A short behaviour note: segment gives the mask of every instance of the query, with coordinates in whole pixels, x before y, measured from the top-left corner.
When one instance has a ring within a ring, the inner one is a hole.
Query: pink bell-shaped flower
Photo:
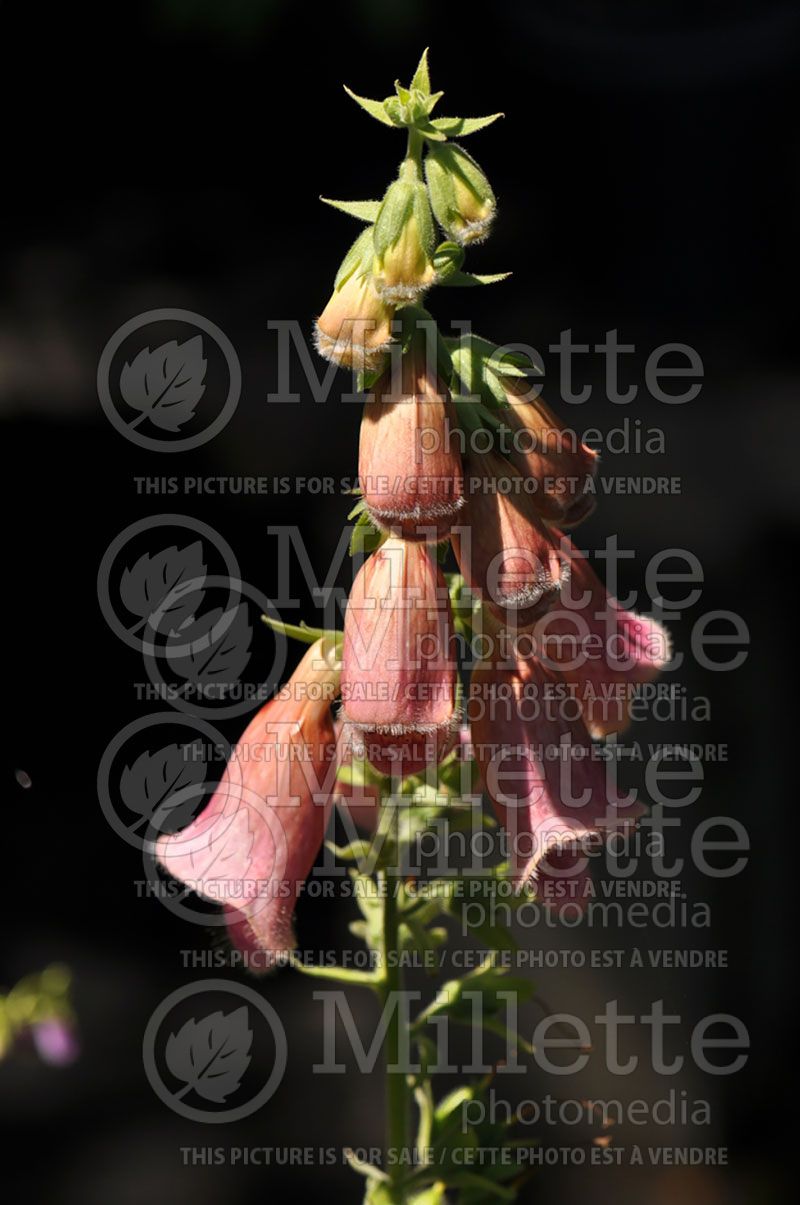
[[[539,397],[530,397],[522,382],[512,377],[501,377],[500,381],[509,405],[502,411],[502,418],[512,428],[509,457],[518,469],[535,480],[538,487],[532,497],[533,504],[541,517],[562,527],[571,527],[584,519],[594,510],[596,503],[594,493],[588,491],[597,469],[598,454],[579,440],[576,432],[566,427]]]
[[[609,789],[607,763],[593,744],[579,713],[575,719],[559,690],[559,676],[534,659],[521,659],[507,663],[482,662],[471,677],[468,711],[475,754],[487,794],[507,834],[511,872],[517,885],[535,882],[541,897],[548,898],[548,884],[584,875],[590,855],[606,833],[633,825],[643,808],[631,800],[617,800]]]
[[[456,726],[456,668],[452,620],[447,585],[430,549],[422,544],[391,538],[362,565],[352,586],[345,619],[341,688],[344,717],[372,765],[382,773],[402,777],[419,771],[430,761],[440,761],[454,735]]]
[[[336,744],[331,705],[338,691],[339,665],[333,642],[325,637],[309,647],[288,683],[252,719],[232,753],[220,783],[206,807],[184,831],[158,839],[156,853],[165,870],[204,897],[224,906],[230,937],[236,946],[260,958],[250,969],[266,969],[289,954],[294,945],[293,918],[296,901],[323,841],[336,771]]]
[[[631,700],[638,685],[653,681],[671,659],[671,643],[668,631],[654,618],[624,610],[603,586],[586,559],[565,536],[561,543],[570,564],[569,583],[555,606],[537,622],[533,632],[533,640],[537,655],[569,684],[582,706],[585,722],[592,737],[600,738],[628,727]]]
[[[367,511],[377,527],[409,539],[434,543],[447,536],[463,504],[463,481],[457,422],[450,394],[430,363],[424,332],[416,332],[402,360],[387,370],[367,396],[360,430],[359,477]]]
[[[497,617],[512,626],[523,628],[531,625],[556,602],[563,582],[569,570],[559,550],[558,541],[538,515],[521,473],[500,455],[491,452],[470,458],[466,482],[468,502],[452,540],[461,573],[469,586],[478,593]]]

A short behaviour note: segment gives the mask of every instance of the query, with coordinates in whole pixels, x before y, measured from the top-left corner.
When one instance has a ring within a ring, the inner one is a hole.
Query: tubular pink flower
[[[466,482],[468,497],[462,520],[451,539],[463,578],[483,599],[498,618],[517,627],[529,627],[550,607],[556,603],[560,589],[568,574],[568,565],[560,553],[557,540],[539,517],[525,486],[524,476],[499,454],[492,452],[471,458]]]
[[[399,367],[388,369],[367,397],[361,425],[359,455],[359,477],[368,513],[378,527],[411,540],[435,542],[448,535],[464,500],[461,458],[455,437],[458,431],[451,395],[428,362],[425,338],[415,336]]]
[[[372,765],[382,773],[403,776],[420,771],[427,762],[440,760],[454,736],[456,723],[456,667],[453,651],[453,627],[447,588],[441,571],[427,546],[391,538],[365,562],[354,579],[345,619],[341,688],[344,719],[348,722]]]
[[[586,872],[587,858],[605,834],[633,824],[643,808],[628,800],[611,799],[606,776],[607,762],[598,759],[598,747],[594,747],[580,715],[572,716],[558,692],[559,676],[532,658],[509,665],[484,662],[473,671],[468,707],[474,750],[484,784],[498,819],[508,832],[511,873],[518,886],[534,881],[542,897],[548,898],[548,884],[566,878],[577,879]]]
[[[213,797],[195,820],[183,831],[157,840],[157,857],[169,874],[192,887],[200,895],[224,906],[230,937],[237,947],[263,955],[263,970],[287,956],[295,944],[292,921],[297,897],[323,842],[336,770],[336,741],[330,707],[338,691],[339,665],[331,642],[323,638],[309,648],[288,683],[252,719],[235,748]]]
[[[636,686],[653,681],[671,659],[671,643],[668,631],[653,618],[625,610],[608,593],[584,557],[566,537],[562,537],[562,544],[571,565],[570,581],[557,606],[539,620],[533,632],[537,656],[561,675],[572,688],[583,709],[584,719],[591,735],[599,738],[625,729],[630,721],[630,705]]]
[[[500,380],[509,405],[503,412],[503,418],[511,426],[513,434],[510,458],[519,470],[536,480],[538,488],[532,496],[533,503],[540,516],[563,527],[574,526],[592,513],[596,504],[594,494],[585,492],[597,471],[598,454],[579,440],[576,432],[566,427],[539,397],[529,399],[524,383],[503,376]]]

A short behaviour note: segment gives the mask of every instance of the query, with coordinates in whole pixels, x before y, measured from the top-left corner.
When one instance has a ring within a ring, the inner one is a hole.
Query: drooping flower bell
[[[565,536],[560,543],[570,563],[569,584],[552,610],[537,622],[533,635],[537,656],[554,669],[568,682],[581,703],[586,724],[593,737],[600,738],[625,729],[630,721],[630,705],[637,686],[654,680],[671,660],[671,643],[668,631],[652,617],[627,611],[609,594],[592,569],[587,560]]]
[[[561,556],[557,541],[540,518],[526,489],[524,476],[498,453],[470,455],[465,481],[469,499],[451,540],[464,579],[500,620],[519,628],[530,626],[555,602],[570,569],[566,560]]]
[[[251,955],[250,969],[266,971],[294,947],[293,916],[297,899],[323,841],[336,771],[336,745],[331,706],[337,693],[340,668],[335,644],[327,636],[311,645],[288,682],[252,719],[232,753],[222,778],[207,806],[184,831],[158,839],[155,854],[166,870],[204,897],[224,906],[230,940]]]
[[[433,211],[439,224],[448,236],[462,245],[479,242],[487,237],[496,213],[496,200],[488,180],[476,161],[460,146],[451,142],[431,144],[425,162],[425,171]]]
[[[603,835],[632,825],[644,809],[629,796],[617,797],[615,784],[609,781],[607,760],[600,760],[580,715],[569,711],[570,700],[564,701],[557,675],[534,659],[482,663],[477,666],[471,678],[468,708],[474,750],[484,785],[499,821],[506,829],[512,878],[520,886],[534,881],[541,897],[582,902],[580,897],[591,851]],[[571,879],[576,886],[556,897],[552,884]]]
[[[362,565],[353,583],[345,619],[341,688],[343,717],[360,740],[362,752],[379,772],[398,778],[420,771],[428,762],[441,760],[455,734],[457,723],[456,693],[457,681],[452,619],[447,587],[432,551],[425,545],[391,538]]]
[[[373,268],[374,281],[377,292],[389,305],[407,304],[416,300],[437,280],[432,258],[434,239],[434,226],[427,191],[421,180],[401,177],[390,185],[384,197],[375,222],[373,238],[375,253]]]
[[[418,328],[399,364],[393,364],[367,394],[361,425],[359,453],[359,478],[367,511],[378,528],[402,535],[405,539],[437,542],[448,535],[464,502],[458,426],[450,393],[438,375],[427,346],[424,329]]]
[[[364,231],[350,248],[336,276],[333,294],[315,325],[315,343],[320,354],[339,365],[357,371],[372,371],[380,368],[391,345],[392,339],[391,325],[395,310],[376,290],[372,269],[374,254],[372,227]]]
[[[533,396],[520,378],[497,376],[509,404],[502,412],[502,418],[511,428],[509,457],[516,467],[536,481],[538,488],[531,498],[541,517],[562,527],[575,526],[592,512],[596,505],[594,493],[588,492],[597,469],[598,454],[579,440],[576,432],[566,427],[539,397]]]

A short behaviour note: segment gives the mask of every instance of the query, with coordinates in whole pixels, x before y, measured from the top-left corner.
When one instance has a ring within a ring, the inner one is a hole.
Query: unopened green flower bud
[[[344,367],[359,371],[372,371],[380,367],[392,341],[391,326],[394,310],[377,292],[371,270],[374,255],[372,226],[362,233],[349,250],[336,275],[333,294],[315,325],[315,343],[321,355]]]
[[[438,222],[449,237],[464,245],[483,240],[488,234],[496,212],[496,200],[486,176],[472,157],[458,145],[449,143],[430,145],[425,164],[426,175],[432,208]]]
[[[426,188],[420,180],[400,178],[390,185],[383,199],[374,227],[375,258],[373,268],[375,287],[386,303],[396,305],[414,302],[435,282],[436,274],[432,260],[434,241],[434,227]]]

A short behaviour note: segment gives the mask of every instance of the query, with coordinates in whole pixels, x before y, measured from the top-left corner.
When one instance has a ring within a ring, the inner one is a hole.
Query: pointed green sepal
[[[511,272],[492,274],[474,274],[456,270],[445,277],[440,278],[436,283],[452,287],[471,287],[496,283],[506,280],[511,276]]]
[[[375,253],[379,258],[385,255],[389,248],[398,242],[406,222],[413,209],[414,197],[414,185],[409,181],[397,178],[389,187],[381,202],[374,229],[374,243]]]
[[[358,500],[347,516],[347,520],[355,520],[365,509],[366,504],[363,498],[361,488],[357,487],[349,493],[357,496]]]
[[[449,137],[465,136],[487,127],[503,116],[502,111],[488,116],[473,118],[447,117],[440,117],[432,120],[432,125],[440,132]]]
[[[411,88],[419,90],[426,96],[430,96],[431,88],[428,58],[429,52],[429,48],[425,48],[422,54],[418,65],[414,75],[411,81]]]
[[[365,222],[372,223],[376,220],[381,202],[377,201],[341,201],[320,196],[320,201],[336,209]]]
[[[382,531],[375,526],[365,509],[361,509],[357,515],[349,545],[349,555],[353,556],[363,553],[371,553],[377,551],[388,538],[388,533]]]
[[[362,97],[356,94],[348,87],[344,84],[344,89],[351,98],[371,116],[383,124],[394,127],[398,124],[388,114],[385,101],[379,101]]]

